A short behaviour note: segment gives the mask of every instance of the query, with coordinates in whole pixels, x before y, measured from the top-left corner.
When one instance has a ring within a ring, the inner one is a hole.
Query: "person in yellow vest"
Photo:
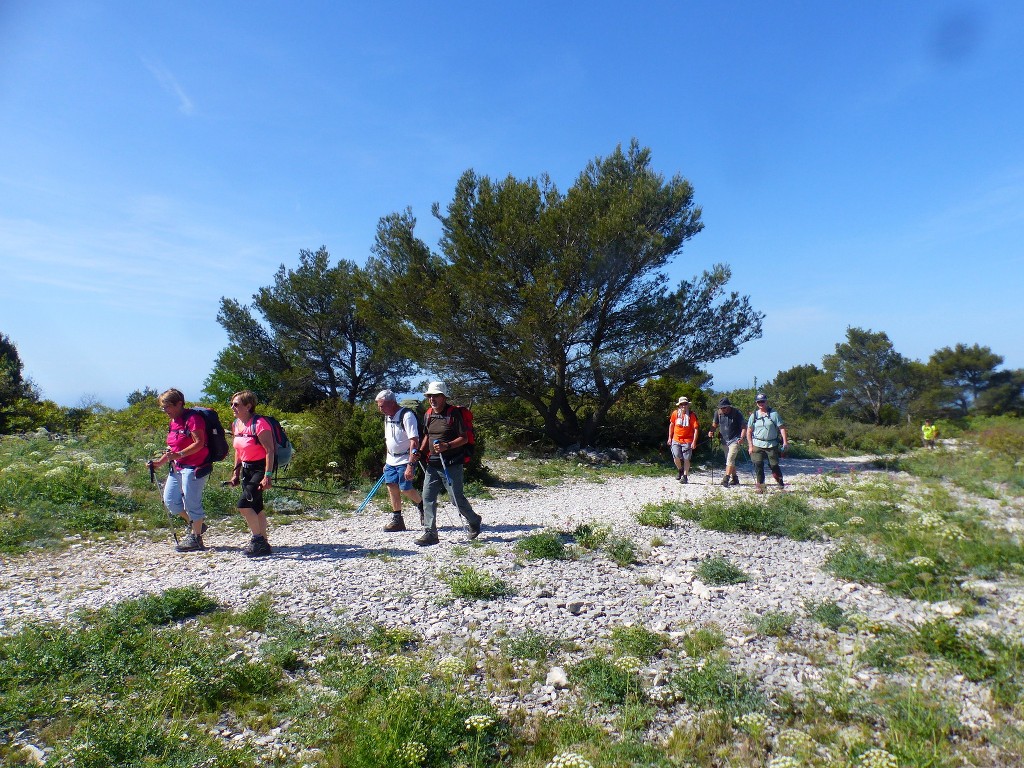
[[[935,425],[931,419],[926,419],[924,425],[922,425],[922,434],[924,446],[930,449],[934,449],[936,446],[936,441],[939,433],[939,429],[937,425]]]

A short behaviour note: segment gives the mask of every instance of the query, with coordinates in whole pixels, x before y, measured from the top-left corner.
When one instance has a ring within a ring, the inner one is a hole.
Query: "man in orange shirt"
[[[682,483],[687,483],[692,455],[697,446],[699,435],[699,424],[696,415],[690,412],[690,407],[688,398],[684,396],[678,399],[676,410],[671,413],[669,426],[668,443],[673,459],[678,471],[677,479]]]

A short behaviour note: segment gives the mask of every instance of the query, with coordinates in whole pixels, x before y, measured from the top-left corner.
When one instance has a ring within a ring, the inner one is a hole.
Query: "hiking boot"
[[[783,480],[779,478],[776,482],[778,487],[780,488],[784,488],[785,484]]]
[[[205,549],[201,536],[198,536],[191,532],[186,535],[176,547],[176,551],[181,552],[201,551]]]
[[[730,480],[731,476],[729,475],[725,475],[721,483],[722,487],[727,487],[731,484]]]
[[[264,536],[253,536],[247,546],[241,552],[248,558],[266,556],[272,554],[272,549]]]
[[[737,474],[736,476],[735,474],[731,476],[732,485],[737,486],[741,483],[740,482]]]
[[[679,480],[682,484],[687,484],[688,482],[688,476],[684,474],[681,474]]]
[[[393,513],[391,521],[384,526],[383,530],[386,532],[398,532],[407,530],[404,521],[404,519],[401,513]]]
[[[763,483],[755,483],[755,489],[756,493],[761,494],[765,493],[765,487]]]
[[[479,535],[481,531],[482,525],[482,519],[475,524],[471,523],[468,524],[468,532],[469,530],[468,538],[472,540],[476,539]]]
[[[682,469],[677,470],[677,481],[682,482],[683,482],[683,478],[684,474]]]
[[[422,501],[416,505],[418,509],[419,513],[419,518],[421,527],[425,525],[424,508]]]
[[[424,530],[424,533],[416,539],[414,543],[419,546],[427,546],[439,544],[439,541],[436,529]]]

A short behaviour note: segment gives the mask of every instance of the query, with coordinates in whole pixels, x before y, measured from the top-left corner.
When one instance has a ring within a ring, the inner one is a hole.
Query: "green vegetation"
[[[702,561],[696,569],[695,574],[701,581],[707,584],[718,586],[737,584],[749,581],[749,576],[725,558],[719,557],[714,557]]]
[[[651,527],[666,528],[671,528],[673,525],[673,510],[676,505],[674,502],[665,502],[658,504],[645,504],[636,515],[636,520],[642,525]]]
[[[616,627],[612,629],[611,636],[612,646],[617,656],[633,656],[648,661],[670,646],[668,637],[662,634],[648,630],[640,625]]]
[[[568,558],[571,554],[566,548],[560,534],[553,531],[545,531],[540,533],[528,535],[516,541],[516,550],[529,559],[546,559],[559,560]]]
[[[756,615],[750,615],[748,619],[757,634],[761,636],[778,637],[786,636],[790,631],[796,620],[796,616],[790,613],[771,611]]]
[[[798,540],[807,540],[821,537],[814,526],[816,515],[805,498],[792,494],[773,494],[766,497],[733,499],[720,497],[714,497],[702,502],[677,502],[674,511],[679,516],[696,522],[706,529],[734,533],[754,533],[784,536]]]
[[[472,600],[488,600],[512,595],[512,590],[504,580],[486,571],[469,566],[459,566],[452,570],[441,574],[440,578],[449,586],[454,597]]]

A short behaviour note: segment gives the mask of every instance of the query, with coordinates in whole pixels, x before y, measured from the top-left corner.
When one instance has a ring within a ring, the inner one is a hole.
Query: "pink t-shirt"
[[[267,452],[258,439],[259,434],[271,429],[269,424],[263,417],[257,417],[254,425],[251,421],[247,424],[236,419],[233,423],[232,432],[234,436],[233,445],[237,459],[243,462],[253,462],[266,460]]]
[[[180,466],[196,467],[200,466],[206,462],[209,452],[205,444],[205,422],[202,417],[193,412],[189,414],[186,410],[187,417],[184,421],[177,419],[171,419],[166,442],[170,450],[174,452],[180,452],[192,445],[194,441],[190,433],[194,433],[200,436],[204,443],[204,448],[177,461]]]

